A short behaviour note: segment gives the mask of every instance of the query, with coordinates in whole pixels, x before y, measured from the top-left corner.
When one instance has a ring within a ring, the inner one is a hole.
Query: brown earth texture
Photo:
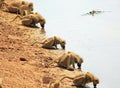
[[[61,49],[55,50],[43,49],[41,46],[41,41],[45,39],[46,37],[46,33],[42,33],[40,32],[40,28],[32,28],[24,26],[21,24],[21,20],[19,19],[15,20],[17,21],[12,22],[10,21],[16,17],[16,14],[10,13],[0,10],[0,78],[2,81],[1,86],[2,84],[2,88],[48,88],[49,84],[52,79],[58,79],[62,77],[63,75],[72,76],[72,77],[78,74],[80,74],[80,71],[76,69],[77,70],[71,71],[57,67],[55,67],[56,64],[53,65],[55,66],[47,66],[49,63],[55,59],[56,59],[66,51]],[[72,85],[72,81],[68,79],[66,79],[61,82],[60,88],[77,88],[70,85]],[[7,0],[6,1],[8,4],[11,0]],[[16,1],[14,0],[12,0],[12,1]]]

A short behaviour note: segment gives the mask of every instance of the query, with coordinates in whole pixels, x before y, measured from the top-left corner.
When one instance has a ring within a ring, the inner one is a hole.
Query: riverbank
[[[16,21],[12,22],[10,22],[11,20],[15,18],[16,14],[8,13],[9,12],[4,12],[0,10],[0,78],[2,78],[2,87],[5,88],[48,88],[48,83],[49,85],[50,80],[58,78],[60,78],[60,75],[66,75],[73,76],[80,73],[79,72],[78,70],[74,71],[70,71],[56,67],[47,67],[47,64],[51,61],[58,58],[61,55],[66,51],[62,50],[50,50],[41,48],[41,41],[45,39],[46,38],[46,34],[47,32],[43,34],[40,33],[40,28],[34,28],[26,27],[21,24],[21,20],[17,19]],[[71,85],[71,81],[69,79],[66,83],[66,79],[64,83],[62,83],[62,87],[64,88],[68,87],[69,88],[74,88],[69,85]],[[11,0],[7,0],[8,4],[10,1]]]

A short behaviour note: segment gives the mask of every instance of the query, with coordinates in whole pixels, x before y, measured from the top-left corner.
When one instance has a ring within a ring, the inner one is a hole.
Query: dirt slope
[[[5,88],[48,88],[49,81],[55,78],[60,78],[60,75],[68,75],[73,76],[80,73],[78,70],[72,71],[65,70],[58,67],[47,67],[47,64],[51,61],[55,59],[64,53],[64,50],[50,50],[41,48],[41,41],[46,38],[45,34],[41,34],[39,28],[32,28],[26,27],[21,24],[20,20],[17,19],[15,22],[10,22],[16,15],[17,14],[7,13],[9,12],[4,12],[0,10],[0,78],[2,78],[2,87]],[[69,86],[72,84],[71,81],[66,79],[67,80],[64,80],[61,86],[61,87],[66,88],[76,88]],[[7,0],[8,3],[11,0]]]

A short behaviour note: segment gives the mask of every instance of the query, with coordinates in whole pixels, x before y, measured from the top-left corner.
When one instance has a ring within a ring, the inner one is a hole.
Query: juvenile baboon
[[[33,27],[35,27],[37,23],[40,23],[40,25],[42,28],[43,30],[44,28],[44,26],[46,22],[44,18],[39,14],[37,13],[32,13],[34,14],[30,14],[28,15],[23,17],[19,15],[16,16],[11,22],[18,18],[22,19],[22,21],[21,21],[23,25]]]
[[[80,69],[81,71],[81,65],[83,62],[83,58],[76,54],[72,52],[68,51],[69,52],[66,52],[57,59],[54,60],[48,64],[48,66],[55,62],[59,63],[58,64],[58,66],[63,67],[69,70],[74,70],[75,68],[75,64],[77,64],[79,70]]]
[[[43,44],[42,47],[45,48],[54,49],[52,48],[57,49],[57,45],[60,44],[62,48],[62,49],[66,49],[65,48],[66,41],[60,38],[61,37],[54,36],[49,38],[48,38],[45,40],[44,40],[42,44]]]
[[[86,84],[91,83],[93,83],[94,88],[97,88],[97,84],[99,84],[99,79],[92,74],[93,73],[87,72],[85,73],[83,73],[74,77],[72,77],[66,76],[61,79],[62,80],[66,78],[73,80],[73,86],[75,86],[85,88]]]

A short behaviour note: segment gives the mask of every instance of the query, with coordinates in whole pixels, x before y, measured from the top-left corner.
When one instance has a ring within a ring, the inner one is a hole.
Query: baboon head
[[[43,20],[40,20],[40,25],[44,30],[44,26],[46,22],[45,19],[41,19]]]
[[[93,84],[94,88],[96,88],[97,84],[99,84],[99,79],[95,77],[93,80]]]
[[[79,57],[81,56],[76,55],[74,56],[75,60],[75,63],[77,63],[78,68],[81,69],[81,65],[83,62],[83,58]]]
[[[61,44],[62,49],[66,49],[65,48],[66,41],[64,40],[62,40],[60,46]]]

